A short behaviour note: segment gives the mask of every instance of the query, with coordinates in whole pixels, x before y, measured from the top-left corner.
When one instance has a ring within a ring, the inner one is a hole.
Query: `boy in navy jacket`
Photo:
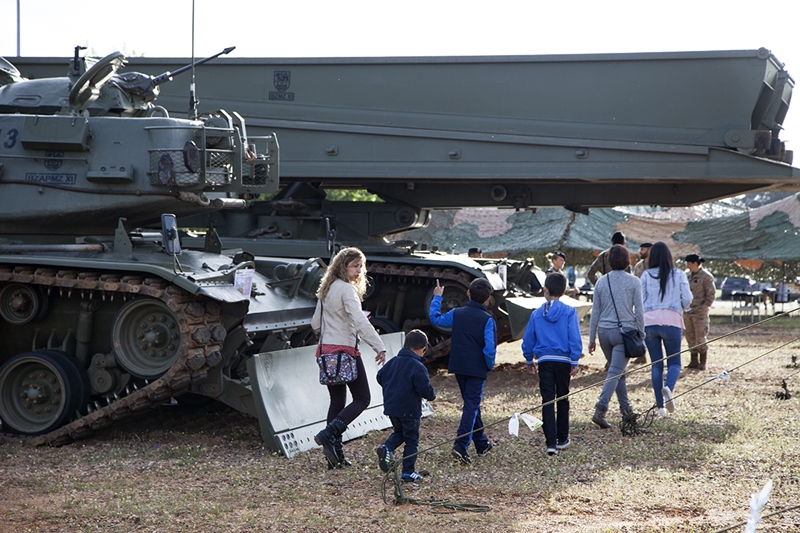
[[[486,309],[493,290],[489,281],[483,278],[477,278],[471,283],[467,294],[470,299],[465,306],[449,310],[446,314],[441,313],[442,296],[444,289],[437,280],[429,310],[429,317],[432,324],[439,327],[452,328],[448,371],[454,374],[460,389],[463,402],[462,415],[451,455],[467,465],[472,461],[467,451],[472,440],[479,455],[484,456],[494,447],[484,432],[480,409],[483,392],[488,373],[494,366],[496,354],[496,341],[497,337],[495,321]]]
[[[569,447],[569,401],[566,397],[569,393],[570,378],[577,373],[582,347],[578,315],[576,309],[563,303],[558,299],[564,294],[567,283],[566,277],[559,273],[551,273],[546,277],[544,290],[546,303],[534,311],[529,320],[523,338],[522,349],[529,373],[534,374],[538,372],[540,380],[540,388],[543,404],[547,404],[542,407],[543,429],[546,441],[546,453],[551,456]],[[557,398],[563,398],[557,401],[557,418],[555,407],[552,402]]]
[[[384,444],[376,449],[380,468],[384,472],[388,472],[392,466],[394,450],[405,442],[402,475],[402,480],[408,482],[416,482],[422,478],[415,469],[418,448],[422,398],[432,401],[436,398],[422,355],[427,351],[428,339],[424,332],[412,329],[406,336],[403,348],[379,370],[376,377],[377,381],[383,388],[384,414],[390,418],[394,431],[387,439]]]

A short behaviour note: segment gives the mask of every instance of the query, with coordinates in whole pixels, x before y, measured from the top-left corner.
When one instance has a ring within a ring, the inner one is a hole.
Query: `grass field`
[[[460,397],[453,377],[440,372],[432,377],[439,398],[433,403],[437,414],[422,421],[419,467],[431,473],[420,485],[404,484],[405,495],[418,500],[445,499],[492,507],[487,513],[433,514],[429,506],[384,504],[374,450],[389,432],[375,432],[344,445],[353,467],[329,472],[318,449],[289,459],[267,452],[263,446],[256,421],[218,404],[203,408],[166,407],[63,448],[30,448],[8,443],[0,446],[0,532],[259,532],[263,531],[520,532],[713,532],[748,519],[749,498],[770,480],[775,484],[764,514],[800,504],[800,375],[791,360],[798,352],[798,341],[764,356],[767,351],[797,338],[800,319],[781,318],[713,343],[707,372],[684,370],[676,389],[678,409],[672,416],[656,420],[644,435],[624,437],[617,427],[603,431],[589,421],[600,389],[594,386],[571,397],[571,447],[557,456],[546,457],[541,429],[533,433],[522,425],[519,438],[508,434],[507,417],[540,404],[537,377],[525,374],[518,342],[501,346],[498,367],[487,382],[482,414],[495,448],[487,457],[474,457],[473,466],[458,465],[449,454],[460,414]],[[649,370],[640,366],[628,377],[630,395],[636,411],[643,414],[654,405]],[[572,386],[573,393],[604,380],[602,355],[585,356]],[[800,531],[800,510],[794,509],[759,522],[758,532]],[[735,331],[728,317],[714,317],[712,338]],[[783,377],[793,398],[777,399]],[[619,420],[615,398],[608,415],[613,425]],[[705,381],[729,369],[730,380]]]

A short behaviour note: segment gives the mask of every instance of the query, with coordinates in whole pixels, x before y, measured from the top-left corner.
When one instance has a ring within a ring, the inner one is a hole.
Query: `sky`
[[[194,0],[194,56],[210,56],[229,46],[238,47],[229,57],[325,57],[517,55],[718,50],[770,49],[796,79],[800,81],[800,0],[776,0],[761,3],[740,0],[598,1],[543,1],[405,0],[401,2],[352,0],[241,1],[228,4],[219,0]],[[82,0],[78,3],[61,0],[0,0],[0,57],[17,57],[17,3],[20,7],[20,56],[71,56],[76,45],[86,46],[91,55],[103,56],[117,50],[131,56],[164,57],[191,57],[193,0]],[[800,150],[800,100],[790,107],[782,137],[789,149]]]

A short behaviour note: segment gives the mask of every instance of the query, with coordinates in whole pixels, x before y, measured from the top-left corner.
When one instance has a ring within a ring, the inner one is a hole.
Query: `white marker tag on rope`
[[[525,423],[532,432],[539,427],[543,426],[543,422],[535,417],[527,414],[521,414],[520,417]]]
[[[516,413],[509,419],[509,425],[508,429],[510,435],[518,436],[519,424],[518,417],[518,413]]]
[[[718,379],[728,381],[730,380],[730,376],[727,371],[722,371],[721,373],[716,376],[711,377],[704,380],[705,383]]]
[[[760,512],[768,500],[772,489],[772,481],[770,479],[759,493],[755,493],[751,495],[750,504],[750,517],[747,521],[745,529],[745,533],[756,533],[756,523],[761,520]]]

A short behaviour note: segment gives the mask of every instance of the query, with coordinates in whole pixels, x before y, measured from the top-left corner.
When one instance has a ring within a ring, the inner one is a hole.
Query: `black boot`
[[[337,457],[339,461],[337,466],[340,468],[352,466],[351,462],[345,458],[343,448],[343,444],[341,435],[335,440],[335,448]]]
[[[336,440],[341,438],[342,433],[346,430],[347,426],[342,420],[337,418],[332,421],[320,432],[314,438],[314,442],[323,447],[323,453],[330,464],[339,465],[339,459],[336,448]]]
[[[610,428],[611,426],[607,421],[605,417],[608,408],[598,404],[596,404],[595,412],[592,418],[592,422],[604,429]]]
[[[342,437],[340,436],[335,440],[335,444],[334,446],[338,460],[338,464],[334,464],[328,461],[328,469],[340,468],[352,466],[351,462],[345,458],[343,450],[343,446]]]

